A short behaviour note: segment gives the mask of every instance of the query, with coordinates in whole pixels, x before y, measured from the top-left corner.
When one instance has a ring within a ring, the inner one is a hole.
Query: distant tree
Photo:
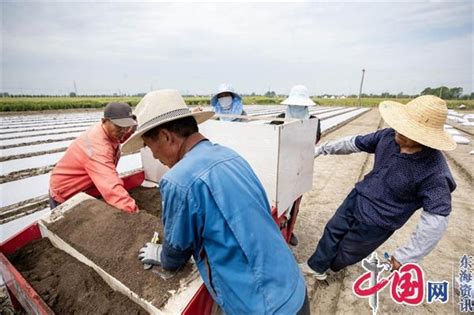
[[[266,97],[275,97],[276,95],[275,91],[268,91],[263,95]]]
[[[463,90],[461,87],[457,87],[451,88],[444,86],[439,86],[441,87],[434,88],[426,87],[421,93],[421,95],[434,95],[448,100],[453,99],[459,99],[462,95]]]
[[[434,93],[433,94],[433,89],[432,89],[429,87],[425,88],[421,93],[421,95],[433,95]]]
[[[462,96],[463,88],[460,87],[450,88],[451,96],[453,98],[460,98],[461,94]]]
[[[381,95],[382,98],[393,98],[396,96],[394,95],[393,95],[388,92],[383,92]]]
[[[70,92],[69,95],[69,97],[77,97],[76,93],[74,92]]]

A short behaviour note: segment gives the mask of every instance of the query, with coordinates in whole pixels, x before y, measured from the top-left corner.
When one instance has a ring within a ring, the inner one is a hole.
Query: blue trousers
[[[356,199],[357,193],[354,188],[339,207],[334,215],[328,222],[325,227],[323,235],[319,242],[315,251],[308,261],[308,265],[314,270],[320,273],[324,272],[329,269],[334,271],[338,271],[350,265],[357,263],[366,257],[387,240],[392,235],[394,231],[375,226],[370,226],[359,221],[354,215],[357,206]]]

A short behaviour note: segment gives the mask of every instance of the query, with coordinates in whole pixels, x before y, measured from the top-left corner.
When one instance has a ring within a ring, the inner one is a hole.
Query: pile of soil
[[[32,242],[9,257],[10,260],[43,299],[56,314],[147,314],[147,312],[128,298],[120,293],[112,290],[95,271],[66,253],[54,247],[47,238]]]
[[[181,280],[185,281],[190,280],[189,276],[193,271],[193,266],[189,263],[172,278],[166,281],[148,270],[143,270],[143,265],[137,258],[139,249],[146,243],[150,241],[155,230],[163,237],[163,229],[161,218],[161,203],[149,197],[151,195],[158,197],[156,188],[146,189],[141,188],[132,193],[140,200],[138,204],[141,210],[138,214],[131,214],[120,211],[99,200],[85,200],[66,213],[64,218],[48,225],[49,229],[70,245],[143,298],[151,302],[158,308],[162,307],[171,295],[170,291],[179,290]],[[149,213],[143,209],[153,211],[155,215]]]
[[[140,211],[144,211],[148,213],[161,219],[162,205],[161,199],[161,195],[159,189],[155,187],[154,188],[150,188],[139,186],[129,191],[129,193],[133,199],[135,199],[137,205]]]

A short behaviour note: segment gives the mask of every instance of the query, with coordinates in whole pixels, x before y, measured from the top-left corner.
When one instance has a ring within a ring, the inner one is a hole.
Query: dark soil
[[[134,198],[139,209],[148,213],[161,219],[162,205],[160,191],[156,188],[148,188],[139,186],[129,191],[132,198]]]
[[[185,279],[192,271],[192,267],[189,263],[174,277],[166,281],[148,270],[144,270],[142,264],[137,258],[139,249],[151,240],[154,231],[160,232],[160,238],[163,234],[163,227],[161,221],[161,202],[156,188],[141,188],[133,191],[131,195],[138,199],[138,204],[141,211],[137,214],[129,214],[118,210],[98,200],[88,200],[81,203],[66,213],[64,218],[49,225],[48,228],[81,253],[93,261],[99,266],[143,298],[151,302],[160,309],[170,296],[169,290],[178,290],[180,286],[180,280]]]
[[[85,265],[66,253],[54,247],[48,239],[42,239],[33,242],[21,249],[10,257],[9,259],[56,314],[147,314],[147,312],[128,298],[120,293],[112,290],[93,269]]]

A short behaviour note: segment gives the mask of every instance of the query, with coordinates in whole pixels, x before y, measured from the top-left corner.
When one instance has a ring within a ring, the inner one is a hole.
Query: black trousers
[[[356,197],[357,193],[354,188],[337,210],[333,217],[327,223],[322,237],[319,242],[315,251],[308,261],[308,265],[317,272],[322,273],[329,269],[334,271],[338,271],[348,266],[359,262],[370,254],[388,239],[392,235],[394,231],[384,229],[380,227],[367,225],[355,218],[354,213],[356,210]]]
[[[303,305],[299,311],[298,311],[297,315],[309,315],[311,314],[310,309],[310,305],[308,295],[306,290],[304,303]]]

